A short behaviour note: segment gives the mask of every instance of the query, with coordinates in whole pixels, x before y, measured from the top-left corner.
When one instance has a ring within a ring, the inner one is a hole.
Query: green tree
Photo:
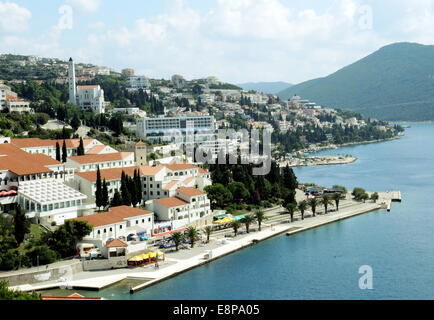
[[[295,175],[292,168],[288,167],[290,166],[288,164],[283,170],[283,185],[288,189],[293,191],[293,190],[297,189],[298,185],[297,177]]]
[[[355,200],[362,200],[363,196],[366,192],[365,189],[358,187],[357,187],[353,189],[352,196],[353,196]]]
[[[205,192],[207,193],[208,197],[210,200],[213,208],[220,207],[218,208],[223,208],[233,200],[233,198],[232,194],[226,187],[221,184],[216,184],[205,187]]]
[[[103,205],[103,194],[101,177],[101,173],[98,165],[96,176],[96,185],[95,200],[98,211]]]
[[[26,253],[27,257],[30,259],[33,266],[50,264],[56,262],[59,258],[59,257],[58,253],[53,250],[50,249],[46,246],[36,246]]]
[[[332,202],[329,196],[327,195],[325,195],[321,198],[320,203],[320,204],[324,206],[325,212],[326,215],[328,212],[328,206],[333,204],[332,203]]]
[[[90,234],[93,228],[87,222],[83,221],[71,220],[67,220],[64,225],[60,226],[59,228],[52,232],[48,232],[43,235],[43,242],[47,244],[49,248],[55,251],[63,258],[70,257],[75,255],[77,243],[83,239],[86,236]]]
[[[203,231],[207,238],[207,243],[209,243],[211,234],[212,234],[213,230],[212,226],[206,226]]]
[[[67,151],[66,142],[67,141],[63,140],[62,153],[62,162],[65,163],[66,163],[67,159]]]
[[[376,192],[372,194],[370,198],[372,200],[376,203],[377,202],[379,198],[379,194]]]
[[[109,204],[109,195],[107,183],[105,179],[103,180],[102,189],[102,198],[101,203],[103,208],[106,208]]]
[[[41,296],[35,292],[28,293],[15,290],[10,290],[8,287],[8,283],[4,281],[0,281],[0,300],[4,301],[7,300],[11,301],[14,300],[41,300]]]
[[[236,220],[231,223],[231,227],[233,228],[234,232],[234,236],[236,237],[238,233],[238,231],[242,224],[241,223],[239,220]]]
[[[185,237],[183,233],[179,232],[174,232],[171,237],[171,241],[174,242],[176,249],[177,252],[179,250],[179,246],[185,239]]]
[[[129,177],[125,174],[124,170],[122,173],[121,180],[121,196],[123,205],[130,206],[131,206],[132,203],[131,196],[129,189]]]
[[[56,160],[60,162],[62,160],[60,146],[58,142],[56,142]]]
[[[18,205],[13,213],[14,227],[14,235],[18,246],[24,241],[25,233],[26,235],[29,231],[30,227],[30,222],[26,215],[25,211],[23,210],[22,209],[20,205]]]
[[[141,205],[143,200],[143,191],[141,179],[140,175],[140,171],[138,168],[134,173],[134,178],[136,194],[137,200],[139,205]]]
[[[246,228],[246,232],[249,233],[250,233],[250,225],[254,223],[255,222],[255,218],[254,216],[250,214],[251,215],[246,215],[242,220],[241,218],[241,222],[245,224]]]
[[[336,201],[335,202],[336,210],[339,211],[339,207],[341,198],[341,194],[337,193],[336,193],[332,195],[332,200]]]
[[[187,230],[187,237],[190,241],[191,244],[191,248],[193,248],[195,243],[198,239],[199,238],[199,234],[198,230],[194,227],[189,227]]]
[[[304,200],[298,203],[298,210],[300,211],[302,220],[304,220],[304,214],[307,209],[309,205],[308,205],[307,201]]]
[[[81,122],[77,114],[74,114],[74,115],[70,123],[71,126],[75,133],[80,126],[81,124]]]
[[[231,182],[230,184],[229,182],[228,188],[232,195],[234,200],[241,203],[244,200],[249,198],[250,196],[250,194],[248,190],[242,182]]]
[[[297,209],[297,204],[295,203],[291,203],[287,204],[286,208],[289,214],[290,214],[291,222],[295,221],[294,220],[294,214]]]
[[[316,215],[316,207],[317,207],[319,203],[317,199],[316,198],[312,198],[308,200],[308,204],[311,208],[312,209],[313,217],[317,216]]]
[[[120,192],[119,194],[119,190],[116,190],[110,204],[112,208],[113,207],[123,206],[123,202]]]
[[[80,137],[80,139],[79,146],[77,150],[77,154],[78,156],[82,156],[85,155],[84,143],[82,137]]]
[[[259,209],[257,210],[255,210],[254,214],[255,218],[258,223],[258,230],[261,231],[262,226],[262,222],[268,219],[265,215],[264,211]]]

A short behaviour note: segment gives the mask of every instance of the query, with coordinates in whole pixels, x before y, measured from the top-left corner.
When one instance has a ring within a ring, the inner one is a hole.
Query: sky
[[[226,82],[235,83],[269,81],[286,81],[294,84],[314,78],[326,76],[358,60],[388,44],[405,41],[426,44],[434,44],[434,0],[250,0],[22,0],[0,1],[0,53],[28,54],[65,59],[73,57],[76,62],[91,63],[109,67],[119,71],[124,68],[134,68],[137,74],[155,78],[169,78],[174,74],[182,74],[187,80],[215,76]]]

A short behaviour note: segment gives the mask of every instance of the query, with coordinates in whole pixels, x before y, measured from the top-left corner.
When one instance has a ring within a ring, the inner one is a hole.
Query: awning
[[[184,229],[175,230],[171,231],[158,234],[153,235],[154,238],[157,237],[165,236],[168,235],[179,232],[183,232],[187,230],[186,228],[182,228]]]
[[[243,215],[239,215],[241,216],[234,216],[233,219],[237,221],[240,220],[244,219],[246,217]]]
[[[225,218],[229,216],[228,214],[224,214],[220,215],[214,216],[214,219],[220,220]]]

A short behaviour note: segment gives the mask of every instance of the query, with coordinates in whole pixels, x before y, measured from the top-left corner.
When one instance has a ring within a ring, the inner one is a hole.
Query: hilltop
[[[279,97],[283,99],[287,99],[294,95],[300,96],[326,106],[353,110],[361,113],[365,116],[380,118],[386,120],[406,120],[421,121],[434,119],[434,46],[414,43],[396,43],[384,47],[364,58],[326,77],[315,79],[298,84],[280,92]]]

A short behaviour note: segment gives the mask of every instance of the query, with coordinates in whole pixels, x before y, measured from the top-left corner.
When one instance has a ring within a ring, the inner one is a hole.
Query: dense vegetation
[[[410,120],[421,121],[434,119],[434,63],[434,46],[428,46],[412,43],[397,43],[382,48],[376,52],[326,77],[307,81],[289,88],[279,93],[280,98],[287,99],[296,94],[302,97],[330,107],[339,107],[357,111],[366,116],[374,117],[386,120]]]
[[[209,164],[208,167],[211,173],[213,185],[206,187],[205,189],[212,204],[212,209],[221,208],[233,213],[236,210],[251,210],[254,206],[271,207],[272,204],[291,203],[295,202],[295,190],[298,186],[297,179],[292,169],[287,167],[281,171],[276,162],[272,162],[270,173],[265,176],[255,176],[252,174],[253,164],[242,164],[239,158],[237,164],[231,165],[228,158],[227,164]]]
[[[68,221],[63,225],[51,232],[41,230],[39,226],[33,225],[40,232],[38,233],[31,229],[30,221],[26,217],[24,211],[18,206],[14,211],[9,212],[9,216],[0,215],[0,270],[12,270],[24,267],[29,267],[48,264],[52,263],[62,258],[66,258],[75,255],[77,243],[85,236],[90,233],[92,229],[86,222],[78,221]]]

